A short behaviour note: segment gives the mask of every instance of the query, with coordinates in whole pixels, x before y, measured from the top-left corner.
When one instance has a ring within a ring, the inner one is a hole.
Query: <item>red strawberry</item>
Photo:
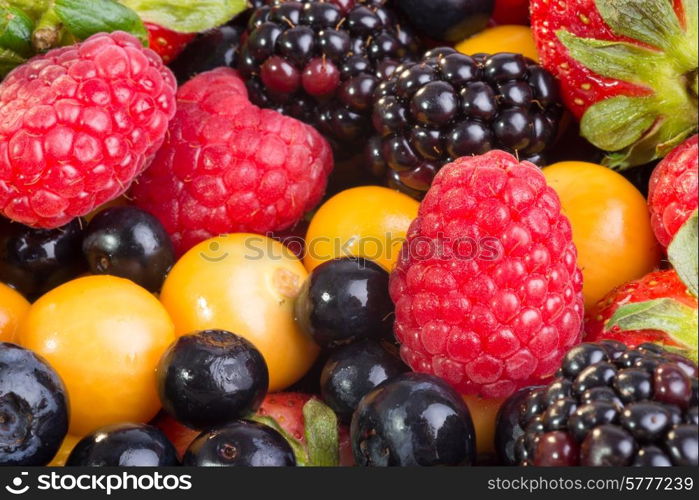
[[[601,300],[586,319],[585,330],[585,342],[594,342],[604,339],[618,340],[632,347],[648,342],[657,343],[697,361],[697,298],[688,289],[674,270],[666,270],[651,273],[638,280],[626,284],[614,290]]]
[[[289,392],[291,393],[273,393],[266,396],[257,413],[259,416],[272,418],[288,435],[296,440],[303,446],[307,446],[306,435],[306,423],[304,415],[304,407],[313,396],[306,394]],[[347,426],[338,425],[339,437],[339,465],[346,466],[354,465],[354,461]]]
[[[698,136],[695,135],[671,152],[654,170],[649,183],[649,205],[652,226],[658,240],[663,246],[667,247],[682,225],[688,220],[699,204],[698,188],[699,166]]]
[[[182,51],[196,36],[196,34],[183,33],[179,33],[153,23],[145,22],[145,26],[148,31],[149,47],[157,53],[162,59],[165,64],[169,63],[177,57]]]
[[[267,395],[253,418],[263,423],[282,431],[291,442],[292,446],[300,453],[305,454],[305,449],[307,445],[306,434],[306,420],[304,414],[304,408],[310,400],[319,401],[312,396],[307,394],[291,392],[287,393],[272,393]],[[163,412],[151,423],[166,435],[174,445],[181,457],[190,444],[200,433],[181,424]],[[347,427],[338,424],[339,442],[339,465],[344,466],[354,465],[354,461]]]
[[[440,170],[420,207],[419,214],[411,225],[398,262],[391,276],[390,293],[396,305],[395,335],[401,344],[401,356],[413,370],[435,374],[447,380],[461,393],[493,398],[507,397],[520,387],[536,384],[554,373],[566,351],[580,340],[583,320],[582,276],[576,264],[577,256],[569,220],[561,213],[560,200],[539,169],[502,151],[492,151],[482,156],[461,158]]]
[[[610,152],[605,161],[610,167],[621,168],[642,164],[663,157],[697,129],[697,0],[532,0],[530,5],[532,26],[542,64],[560,79],[563,96],[568,107],[581,121],[581,134],[596,146]]]
[[[186,450],[192,442],[201,432],[187,427],[180,423],[163,411],[150,423],[161,430],[175,447],[180,458],[183,456]]]

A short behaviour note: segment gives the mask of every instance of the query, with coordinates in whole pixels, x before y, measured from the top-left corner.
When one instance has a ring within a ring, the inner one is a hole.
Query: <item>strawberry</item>
[[[659,163],[653,172],[649,184],[649,192],[648,201],[652,226],[657,239],[666,248],[682,225],[688,220],[699,204],[698,186],[699,170],[698,160],[699,156],[699,136],[695,135],[675,149]]]
[[[619,169],[646,163],[664,156],[697,130],[697,0],[532,0],[530,7],[532,27],[542,64],[559,78],[563,97],[568,107],[581,122],[581,134],[597,147],[609,152],[604,161],[608,166]]]
[[[610,339],[620,341],[632,348],[644,343],[652,342],[678,352],[696,361],[697,357],[697,298],[688,289],[675,270],[664,270],[651,273],[638,280],[627,283],[615,289],[599,302],[586,319],[585,328],[585,342],[594,342],[604,339]]]
[[[333,412],[313,396],[301,393],[287,392],[289,393],[273,393],[267,395],[257,412],[258,417],[252,419],[271,426],[278,430],[282,429],[282,433],[290,441],[297,455],[298,462],[299,451],[303,457],[301,462],[310,465],[328,465],[319,462],[313,457],[314,453],[311,448],[318,445],[309,443],[308,438],[317,433],[318,412]],[[336,465],[349,466],[354,464],[347,426],[338,425],[339,461]],[[309,421],[309,417],[317,422]],[[315,404],[316,409],[312,410]]]
[[[333,465],[350,466],[354,464],[347,426],[337,425],[337,435],[332,431],[328,432],[328,423],[337,422],[332,411],[315,397],[308,394],[288,392],[286,393],[271,393],[266,396],[256,414],[247,418],[272,427],[280,432],[290,443],[297,457],[297,463],[304,465]],[[200,433],[181,424],[163,412],[151,423],[162,431],[174,445],[181,457],[191,443]],[[317,450],[321,446],[325,448],[324,453]],[[311,445],[307,439],[311,436]],[[328,458],[328,453],[334,457]]]
[[[148,32],[149,47],[157,53],[162,58],[163,62],[167,64],[174,60],[179,55],[189,42],[195,38],[196,34],[186,33],[179,33],[156,24],[146,22],[144,24]]]

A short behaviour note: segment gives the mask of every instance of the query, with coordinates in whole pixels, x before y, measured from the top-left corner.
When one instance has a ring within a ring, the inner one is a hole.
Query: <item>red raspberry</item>
[[[264,233],[289,228],[319,202],[324,192],[328,175],[333,165],[330,146],[314,129],[298,121],[271,110],[263,110],[249,103],[243,82],[233,70],[225,67],[197,75],[178,91],[178,111],[171,125],[167,139],[150,168],[139,179],[132,191],[136,204],[158,217],[170,234],[177,251],[181,254],[199,242],[216,235],[229,232],[245,232]]]
[[[12,71],[0,85],[0,214],[34,227],[52,228],[62,225],[123,193],[148,164],[162,142],[169,122],[175,112],[176,82],[172,74],[153,51],[144,48],[136,38],[123,32],[95,35],[80,44],[57,49],[36,57]]]
[[[657,239],[664,247],[668,246],[675,234],[697,208],[699,200],[698,193],[699,158],[698,147],[698,136],[694,135],[671,152],[655,169],[651,177],[649,185],[649,207],[651,215],[651,223]]]
[[[552,375],[566,351],[580,340],[583,315],[582,275],[576,264],[577,252],[573,243],[570,223],[562,213],[559,199],[538,168],[527,162],[520,163],[507,152],[493,151],[477,157],[464,157],[444,167],[437,175],[420,208],[418,216],[411,225],[397,265],[391,276],[390,293],[396,307],[395,333],[401,345],[401,356],[415,371],[435,374],[445,379],[462,393],[497,398],[507,397],[518,388],[536,383]]]

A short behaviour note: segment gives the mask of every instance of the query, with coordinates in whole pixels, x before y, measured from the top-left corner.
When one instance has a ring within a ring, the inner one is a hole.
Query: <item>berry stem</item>
[[[52,2],[50,2],[48,9],[44,11],[38,20],[34,31],[32,35],[32,45],[37,52],[44,52],[59,45],[63,34],[63,26],[55,10]]]

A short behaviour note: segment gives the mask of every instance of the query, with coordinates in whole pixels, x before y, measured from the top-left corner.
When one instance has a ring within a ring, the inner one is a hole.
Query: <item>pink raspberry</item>
[[[555,373],[565,352],[581,339],[583,314],[582,275],[576,264],[577,252],[573,243],[570,223],[562,213],[559,199],[538,168],[527,162],[521,163],[508,153],[493,151],[477,157],[464,157],[444,167],[437,175],[420,208],[418,217],[412,222],[397,265],[391,276],[390,293],[396,307],[395,333],[401,345],[401,357],[416,371],[434,374],[445,379],[462,393],[494,398],[506,397],[519,388],[539,382]]]
[[[652,174],[649,185],[649,208],[651,216],[651,223],[657,239],[664,247],[668,246],[679,229],[697,208],[699,200],[698,193],[699,159],[698,136],[694,135],[672,151],[669,155],[660,162]]]
[[[0,85],[0,214],[34,227],[53,228],[62,225],[123,193],[135,177],[145,169],[162,142],[170,119],[174,116],[176,84],[174,77],[152,50],[144,48],[136,38],[124,32],[97,34],[79,44],[57,49],[36,57],[11,72]]]
[[[271,110],[263,110],[248,102],[244,83],[233,70],[224,67],[198,75],[178,91],[178,109],[165,142],[150,168],[139,178],[132,191],[136,204],[158,217],[171,236],[177,251],[181,254],[199,242],[216,235],[232,232],[263,233],[282,230],[292,226],[320,201],[333,165],[332,154],[328,143],[311,127]]]

